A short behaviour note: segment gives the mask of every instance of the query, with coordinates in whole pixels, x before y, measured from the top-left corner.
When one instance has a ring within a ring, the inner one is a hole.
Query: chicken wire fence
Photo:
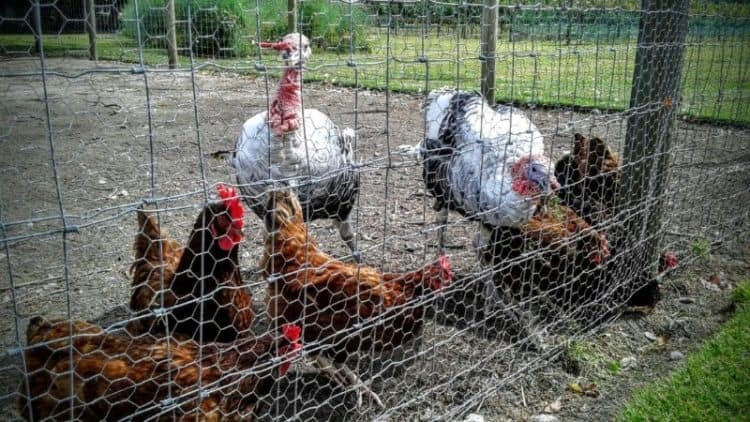
[[[0,11],[2,103],[0,217],[2,232],[2,400],[4,412],[16,418],[100,419],[251,418],[277,420],[454,419],[481,407],[487,398],[551,363],[573,339],[584,337],[631,305],[655,306],[661,274],[676,255],[684,266],[714,244],[730,245],[747,236],[749,84],[748,11],[744,4],[669,2],[671,10],[662,13],[649,2],[499,2],[494,54],[486,55],[487,7],[479,2],[430,1],[299,1],[290,21],[286,1],[99,1],[9,2]],[[494,62],[493,88],[497,106],[440,87],[483,91],[483,64]],[[301,89],[295,88],[297,59],[303,64]],[[291,23],[301,33],[282,40]]]

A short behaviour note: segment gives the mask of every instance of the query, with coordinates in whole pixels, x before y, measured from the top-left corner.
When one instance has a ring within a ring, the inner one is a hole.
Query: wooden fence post
[[[624,218],[624,230],[627,234],[628,256],[623,263],[627,267],[639,269],[655,261],[657,254],[656,248],[662,233],[662,196],[666,181],[671,145],[671,132],[680,97],[680,82],[688,25],[688,12],[689,0],[642,0],[642,6],[630,104],[630,114],[627,124],[624,153],[623,176],[618,197],[618,209]]]
[[[95,5],[94,0],[85,0],[86,12],[86,30],[88,34],[89,42],[89,56],[90,60],[96,61],[98,57],[96,41],[96,24]]]
[[[177,50],[176,27],[175,0],[167,0],[166,7],[166,29],[168,60],[169,69],[176,69],[178,62]]]
[[[288,12],[287,21],[288,29],[287,33],[292,33],[297,31],[297,0],[287,0],[288,4],[287,6]]]
[[[481,93],[490,104],[495,104],[495,76],[496,54],[497,29],[498,25],[498,0],[484,0],[484,4],[481,19]]]

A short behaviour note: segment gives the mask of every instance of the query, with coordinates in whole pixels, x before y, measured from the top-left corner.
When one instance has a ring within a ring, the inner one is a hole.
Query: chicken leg
[[[350,223],[349,218],[342,221],[335,219],[332,220],[333,225],[339,232],[340,236],[345,242],[349,248],[350,248],[353,260],[358,263],[361,263],[361,252],[357,248],[355,237]]]
[[[344,388],[348,386],[353,388],[357,395],[357,404],[361,407],[363,403],[363,395],[369,395],[380,408],[385,409],[384,404],[377,394],[370,389],[355,373],[344,364],[333,362],[324,356],[320,354],[315,357],[313,363],[321,372],[326,374],[331,380],[337,383]]]
[[[522,347],[527,349],[540,351],[544,349],[544,341],[548,334],[546,328],[537,326],[537,319],[533,314],[531,310],[527,309],[522,298],[514,297],[510,292],[503,290],[501,295],[492,278],[492,271],[485,271],[480,273],[477,280],[482,289],[482,295],[484,299],[483,307],[486,312],[485,318],[488,320],[500,317],[508,324],[503,331],[516,333],[514,341],[520,341]]]
[[[444,254],[445,244],[445,230],[448,222],[449,210],[446,206],[438,210],[437,221],[438,227],[437,231],[438,239],[438,254],[440,255]]]

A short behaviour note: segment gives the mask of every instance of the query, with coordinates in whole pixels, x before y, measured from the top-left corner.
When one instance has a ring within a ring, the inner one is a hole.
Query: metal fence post
[[[498,18],[498,0],[484,0],[484,5],[481,18],[481,54],[482,58],[481,65],[481,93],[490,104],[494,104],[495,100],[495,77],[496,49]]]
[[[639,26],[638,45],[633,76],[633,84],[630,101],[631,114],[628,118],[624,152],[623,178],[618,202],[621,207],[637,211],[629,215],[625,226],[628,238],[634,241],[638,239],[645,240],[643,247],[632,247],[634,263],[652,262],[656,257],[656,247],[661,234],[662,204],[661,197],[665,186],[671,141],[671,131],[679,100],[680,80],[688,26],[688,12],[689,0],[642,0],[642,8]]]

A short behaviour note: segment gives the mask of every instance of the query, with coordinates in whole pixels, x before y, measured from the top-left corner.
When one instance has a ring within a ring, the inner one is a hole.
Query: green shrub
[[[187,19],[189,5],[192,22],[193,53],[202,56],[244,56],[253,49],[251,41],[260,37],[266,40],[275,40],[288,33],[286,14],[287,0],[242,1],[238,0],[175,0],[175,11],[177,22],[177,45],[185,55],[189,44]],[[308,0],[299,2],[300,30],[312,40],[314,48],[338,51],[348,51],[353,34],[355,49],[368,50],[366,36],[367,16],[358,5],[351,8],[351,12],[348,4],[327,0]],[[123,8],[123,35],[137,39],[136,22],[141,23],[141,38],[145,48],[166,48],[166,0],[132,0]],[[135,11],[136,1],[138,6],[138,21]]]
[[[314,48],[343,52],[348,51],[352,37],[354,35],[354,48],[360,50],[368,50],[369,46],[366,39],[368,22],[367,16],[358,5],[350,9],[349,5],[341,2],[328,0],[306,0],[298,2],[299,14],[299,27],[304,34],[310,38]],[[261,27],[260,32],[261,38],[267,40],[275,40],[288,33],[286,15],[287,0],[270,0],[261,3],[259,14]],[[252,28],[253,38],[257,37],[255,20],[253,16]]]
[[[190,12],[193,51],[196,55],[221,57],[246,55],[250,50],[251,45],[246,36],[252,17],[241,5],[242,3],[236,0],[175,0],[175,5],[177,46],[185,55],[190,42],[187,20]],[[141,37],[144,47],[151,48],[165,48],[167,43],[166,36],[166,0],[132,0],[123,9],[123,22],[122,31],[123,35],[137,39],[137,23],[140,23]],[[136,1],[138,8],[138,17],[136,13]]]

